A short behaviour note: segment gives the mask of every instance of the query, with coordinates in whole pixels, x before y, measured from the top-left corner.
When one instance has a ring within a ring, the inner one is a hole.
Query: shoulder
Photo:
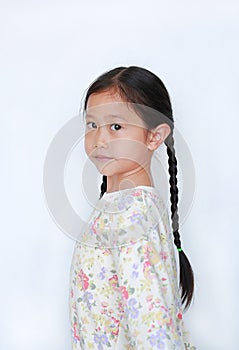
[[[166,205],[158,189],[153,187],[145,186],[139,186],[133,189],[129,189],[118,203],[123,208],[128,210],[128,214],[138,213],[138,215],[144,216],[147,222],[153,222],[158,224],[162,221],[163,223],[168,222],[168,210]]]
[[[84,229],[80,234],[79,239],[81,243],[95,247],[114,248],[124,245],[128,245],[142,239],[149,240],[153,233],[157,236],[160,231],[166,238],[169,229],[168,214],[164,203],[158,191],[154,188],[142,186],[121,191],[109,193],[105,195],[97,202],[93,211]]]
[[[131,219],[137,216],[142,218],[144,217],[146,221],[152,220],[157,222],[163,218],[163,217],[168,215],[167,208],[157,188],[146,186],[136,186],[138,187],[131,188],[116,192],[108,193],[102,199],[98,201],[98,214],[103,217],[107,220],[111,220],[112,224],[115,223],[122,222],[122,219]]]
[[[150,231],[154,230],[158,225],[161,226],[164,221],[164,215],[167,219],[167,212],[164,203],[157,190],[153,188],[145,186],[138,187],[116,192],[108,193],[99,200],[89,222],[89,231],[87,236],[94,240],[98,240],[104,245],[110,246],[115,245],[129,244],[132,242],[146,237]]]
[[[147,186],[138,186],[136,187],[127,189],[115,192],[110,193],[106,193],[99,202],[99,203],[102,208],[109,209],[119,212],[132,207],[137,208],[137,210],[144,209],[145,206],[150,206],[150,207],[154,206],[160,209],[164,206],[164,201],[160,195],[159,190],[153,187]]]

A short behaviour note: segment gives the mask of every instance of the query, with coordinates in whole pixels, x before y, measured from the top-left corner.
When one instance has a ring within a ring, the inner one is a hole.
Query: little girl
[[[169,95],[162,81],[155,75],[146,69],[135,66],[116,68],[105,73],[93,82],[88,89],[84,102],[85,128],[85,149],[88,156],[103,176],[100,198],[75,246],[70,275],[70,316],[72,335],[72,349],[89,349],[144,350],[155,349],[176,350],[183,349],[192,350],[197,349],[191,344],[182,319],[182,307],[188,308],[193,298],[194,280],[192,268],[181,246],[179,231],[177,173],[177,163],[175,155],[173,133],[174,123]],[[159,192],[154,186],[150,168],[153,152],[163,143],[167,146],[170,192],[172,232],[170,226],[168,212]],[[179,285],[173,241],[179,255],[180,274]]]

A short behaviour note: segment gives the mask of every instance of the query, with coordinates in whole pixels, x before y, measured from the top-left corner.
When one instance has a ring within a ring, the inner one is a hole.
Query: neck
[[[131,188],[141,185],[150,186],[154,186],[152,177],[150,171],[150,169],[147,169],[140,167],[130,173],[124,174],[119,174],[111,176],[107,176],[107,192],[119,191],[124,189]]]

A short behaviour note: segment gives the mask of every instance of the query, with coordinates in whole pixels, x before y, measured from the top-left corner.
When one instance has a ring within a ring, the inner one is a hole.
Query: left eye
[[[121,129],[121,126],[118,124],[113,124],[112,123],[111,128],[115,128],[112,130],[117,130]]]

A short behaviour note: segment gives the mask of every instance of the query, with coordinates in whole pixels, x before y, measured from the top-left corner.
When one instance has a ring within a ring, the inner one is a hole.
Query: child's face
[[[148,132],[143,122],[133,109],[128,106],[117,93],[112,94],[108,91],[92,94],[88,99],[85,122],[85,149],[88,156],[95,165],[100,173],[107,176],[120,175],[126,175],[138,170],[141,167],[145,168],[149,162],[151,154],[146,145]]]

